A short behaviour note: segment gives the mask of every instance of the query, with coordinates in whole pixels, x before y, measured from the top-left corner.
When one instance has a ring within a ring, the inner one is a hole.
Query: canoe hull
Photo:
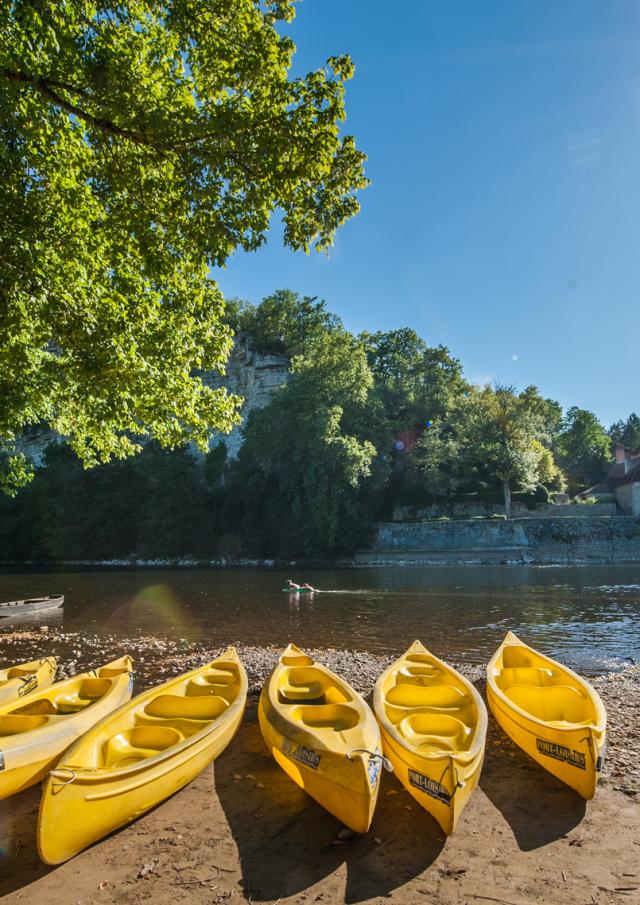
[[[546,770],[588,800],[594,797],[600,770],[604,756],[605,734],[597,734],[587,727],[581,727],[577,729],[553,731],[551,727],[545,727],[514,712],[487,685],[487,697],[491,711],[497,722],[514,743]]]
[[[50,769],[54,767],[66,750],[95,723],[130,698],[133,686],[132,665],[130,658],[126,657],[116,663],[122,664],[123,673],[112,678],[110,690],[101,698],[81,712],[67,715],[63,717],[27,716],[16,715],[16,710],[38,704],[39,694],[28,694],[24,705],[15,706],[15,702],[0,711],[0,746],[3,767],[0,771],[0,800],[22,791],[42,780]],[[2,732],[3,721],[17,719],[27,720],[27,731],[15,732],[7,735]],[[50,686],[42,694],[55,696],[59,687],[67,684],[69,680]],[[33,731],[29,727],[35,721],[41,721],[42,725]],[[84,679],[81,675],[75,678],[78,682]]]
[[[49,687],[54,680],[57,666],[57,659],[52,657],[35,661],[31,664],[20,664],[12,669],[3,672],[7,673],[14,672],[19,670],[22,674],[3,682],[0,686],[0,707],[22,699],[33,692]],[[33,665],[33,670],[29,669]]]
[[[296,742],[278,732],[267,716],[268,704],[261,695],[259,710],[259,721],[262,734],[269,751],[277,763],[292,780],[319,804],[346,826],[359,833],[366,833],[370,827],[376,803],[379,783],[379,770],[375,775],[373,786],[366,765],[358,754],[348,761],[345,756],[322,750],[317,750]]]
[[[62,607],[64,603],[64,595],[13,601],[0,604],[0,619],[37,614]]]
[[[433,816],[445,833],[449,835],[453,832],[460,816],[478,783],[484,759],[484,747],[478,756],[467,762],[462,762],[454,757],[426,758],[413,753],[398,745],[392,737],[381,727],[384,754],[390,761],[394,769],[395,776],[420,806]]]
[[[87,776],[79,772],[75,780],[64,785],[65,777],[49,776],[44,786],[37,828],[37,844],[40,857],[47,865],[62,863],[107,835],[141,816],[188,784],[198,775],[227,747],[238,728],[243,714],[241,710],[237,716],[216,739],[213,745],[206,739],[186,752],[179,762],[172,762],[150,772],[142,770],[139,776],[129,776],[125,788],[116,776],[95,782],[87,781]],[[57,833],[57,827],[65,826],[64,833]]]
[[[420,641],[415,641],[403,655],[383,672],[376,683],[373,696],[374,712],[380,726],[384,753],[393,766],[396,777],[413,798],[433,817],[447,835],[452,833],[462,812],[478,783],[483,763],[488,719],[484,702],[472,684],[452,667],[428,651]]]
[[[97,724],[65,754],[57,769],[50,773],[44,785],[37,825],[37,844],[40,857],[48,864],[62,863],[93,843],[142,815],[184,787],[209,765],[228,745],[238,728],[244,711],[248,683],[246,673],[235,650],[231,647],[224,655],[213,662],[146,691]],[[217,711],[222,699],[219,694],[227,694],[228,709]]]
[[[258,707],[260,728],[268,749],[278,764],[293,781],[337,819],[356,832],[365,833],[370,827],[377,799],[383,762],[380,732],[372,712],[360,695],[335,673],[315,661],[291,643],[283,653],[261,692]]]
[[[594,796],[606,749],[606,712],[598,694],[588,682],[568,668],[521,642],[513,633],[509,632],[489,663],[487,669],[487,700],[497,722],[514,743],[545,769],[588,800]]]

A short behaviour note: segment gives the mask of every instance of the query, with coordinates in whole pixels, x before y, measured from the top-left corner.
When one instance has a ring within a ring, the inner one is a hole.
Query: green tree
[[[603,475],[606,465],[610,458],[610,439],[601,423],[592,412],[576,407],[572,407],[566,412],[558,438],[559,459],[563,469],[566,473],[573,489],[584,487],[596,481]]]
[[[286,355],[290,358],[303,353],[308,344],[330,331],[339,329],[342,323],[337,316],[327,311],[325,302],[314,297],[303,296],[289,289],[281,289],[264,298],[258,306],[236,300],[227,303],[225,317],[236,333],[246,333],[253,348],[260,352]]]
[[[45,423],[64,436],[86,467],[138,451],[145,436],[171,448],[190,441],[205,449],[212,430],[228,430],[236,419],[237,400],[202,383],[198,371],[223,368],[231,345],[231,331],[221,320],[224,300],[208,269],[223,265],[235,248],[254,250],[264,243],[272,212],[283,213],[285,244],[294,249],[327,249],[337,228],[359,210],[355,192],[366,185],[362,155],[351,136],[340,134],[346,84],[354,69],[348,56],[330,57],[326,66],[294,79],[289,75],[295,46],[277,27],[293,17],[294,0],[138,0],[50,3],[9,0],[0,7],[0,362],[0,468],[2,488],[11,491],[29,478],[29,468],[17,444],[24,427]]]
[[[640,450],[640,418],[636,413],[632,413],[626,421],[621,420],[613,424],[609,431],[609,435],[614,444],[621,443],[631,450]]]
[[[416,458],[426,481],[433,493],[450,493],[466,485],[475,483],[484,476],[499,481],[503,491],[506,515],[511,518],[511,494],[514,487],[524,490],[533,490],[541,480],[541,470],[546,474],[549,464],[544,443],[547,439],[543,417],[531,411],[528,398],[523,394],[518,395],[512,387],[499,386],[474,390],[461,398],[445,423],[436,425],[424,434],[419,444]]]
[[[245,441],[231,472],[230,497],[242,495],[241,506],[232,505],[249,547],[262,555],[332,555],[354,547],[362,536],[364,523],[360,492],[362,482],[369,476],[375,451],[371,443],[346,432],[344,425],[345,409],[365,405],[372,380],[363,347],[345,331],[334,331],[310,344],[305,355],[293,358],[291,379],[276,394],[268,406],[251,414],[244,429]]]

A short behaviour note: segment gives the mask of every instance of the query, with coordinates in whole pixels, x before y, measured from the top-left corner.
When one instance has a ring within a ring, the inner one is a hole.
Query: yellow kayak
[[[393,766],[396,776],[416,801],[436,819],[445,833],[450,835],[479,778],[484,757],[487,726],[487,712],[481,696],[470,682],[454,669],[428,651],[419,641],[415,641],[405,653],[382,673],[375,685],[373,700],[374,711],[380,725],[384,753]]]
[[[284,652],[261,693],[258,710],[260,727],[267,746],[276,761],[289,776],[314,799],[347,826],[363,834],[370,826],[377,798],[381,768],[384,762],[379,729],[371,711],[361,696],[333,672],[317,663],[291,643]]]
[[[487,671],[487,695],[490,707],[497,721],[516,744],[547,770],[588,799],[593,798],[605,751],[606,715],[603,703],[593,687],[570,669],[536,651],[519,640],[514,633],[509,632],[489,664]]]
[[[39,782],[57,762],[65,750],[92,725],[131,696],[133,682],[131,657],[125,656],[101,668],[56,683],[44,690],[33,692],[18,707],[15,701],[0,708],[0,800]]]
[[[57,666],[57,660],[54,656],[19,664],[0,670],[0,707],[20,699],[39,688],[47,688],[53,681]]]
[[[64,756],[44,784],[37,826],[37,845],[41,859],[50,864],[61,863],[112,831],[132,821],[186,785],[226,748],[239,725],[244,710],[248,685],[246,673],[234,648],[230,647],[217,660],[144,692],[91,728]]]

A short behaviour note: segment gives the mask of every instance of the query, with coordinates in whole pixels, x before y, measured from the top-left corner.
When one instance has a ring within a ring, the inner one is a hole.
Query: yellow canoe
[[[606,713],[600,697],[592,686],[571,670],[523,643],[510,631],[487,667],[487,696],[491,710],[499,724],[515,743],[547,770],[588,799],[593,797],[604,757],[606,732]]]
[[[258,709],[260,727],[267,746],[276,761],[289,776],[314,799],[347,826],[363,834],[370,826],[378,794],[381,767],[384,761],[379,730],[372,712],[360,695],[329,669],[317,663],[291,643],[283,653],[261,693]]]
[[[132,821],[186,785],[225,749],[238,728],[245,706],[248,683],[246,673],[234,648],[230,647],[215,661],[148,690],[103,719],[67,751],[56,769],[51,772],[44,785],[37,826],[37,845],[41,859],[50,864],[61,863],[112,831]]]
[[[19,664],[0,670],[0,706],[19,700],[35,690],[48,687],[53,681],[57,666],[57,660],[54,656]]]
[[[436,819],[445,833],[450,834],[478,781],[483,763],[488,719],[484,703],[479,693],[465,677],[429,652],[419,641],[415,641],[404,654],[384,671],[376,682],[373,699],[373,708],[381,729],[384,753],[393,766],[396,776],[416,801]]]
[[[102,667],[53,684],[48,689],[30,693],[25,702],[17,706],[15,701],[0,708],[0,800],[39,782],[57,762],[65,750],[92,725],[131,696],[133,682],[131,657],[125,656]]]

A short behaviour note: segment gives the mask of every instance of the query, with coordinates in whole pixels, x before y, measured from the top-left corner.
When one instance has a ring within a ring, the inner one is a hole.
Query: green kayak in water
[[[282,592],[291,593],[314,593],[318,591],[316,589],[304,588],[303,587],[299,588],[289,588],[286,587],[282,588]]]

